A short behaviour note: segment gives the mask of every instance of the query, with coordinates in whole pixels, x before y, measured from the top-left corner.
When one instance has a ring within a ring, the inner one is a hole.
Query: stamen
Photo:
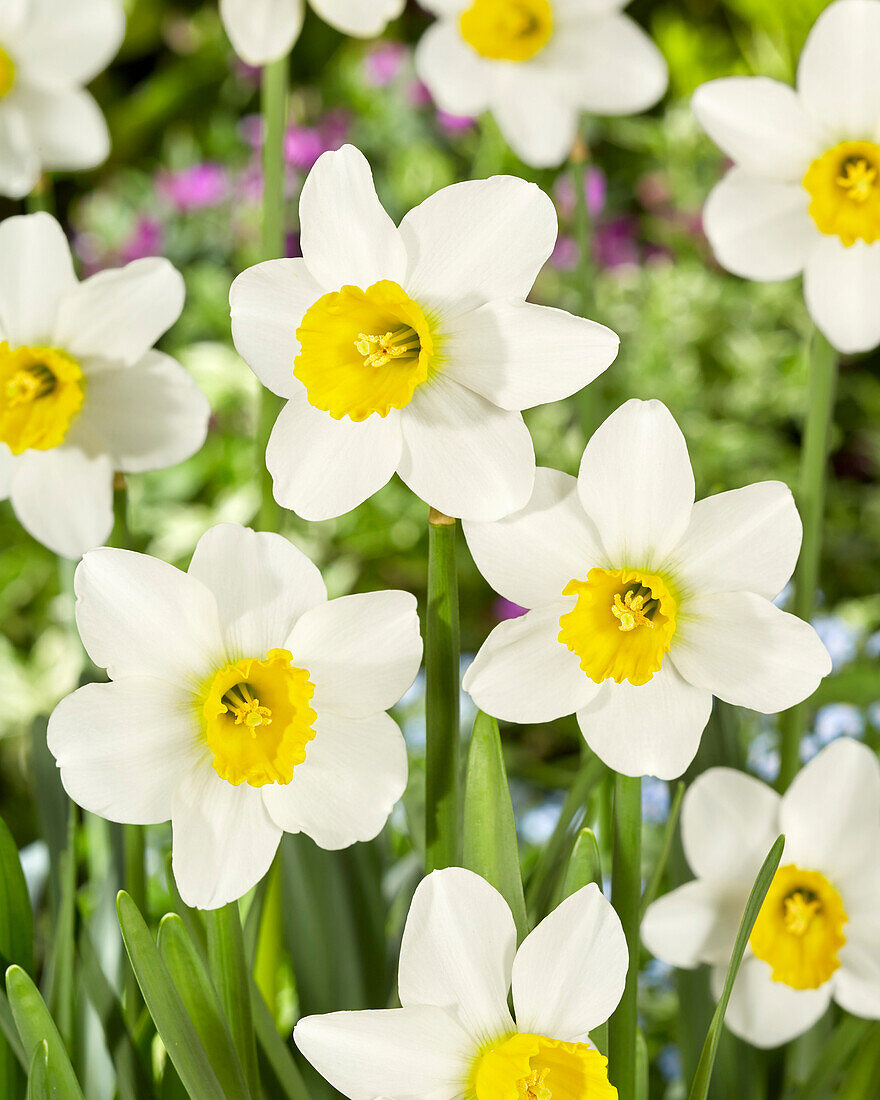
[[[23,404],[34,401],[51,393],[55,388],[57,380],[50,368],[44,364],[36,363],[19,369],[7,380],[5,388],[5,397],[12,406]]]
[[[640,587],[626,591],[622,600],[619,593],[614,594],[611,610],[613,615],[618,619],[620,631],[629,632],[643,625],[653,630],[654,625],[649,618],[658,605],[658,601],[652,598],[649,588]]]
[[[814,919],[821,910],[821,903],[817,898],[801,891],[797,891],[784,899],[784,923],[787,930],[794,935],[801,936],[805,935]]]
[[[544,1069],[540,1071],[534,1071],[528,1078],[520,1079],[517,1083],[518,1096],[523,1100],[552,1100],[552,1093],[545,1083],[548,1070]]]
[[[356,350],[364,357],[364,366],[377,368],[386,366],[391,360],[398,359],[413,353],[417,356],[421,349],[419,338],[410,326],[403,326],[394,331],[389,331],[381,335],[377,334],[359,333],[355,345]]]
[[[849,198],[859,203],[864,203],[870,198],[877,179],[877,170],[866,159],[847,160],[843,166],[844,175],[836,177],[838,185],[847,192]]]
[[[223,697],[222,701],[226,706],[228,712],[234,717],[236,725],[246,724],[253,738],[257,737],[256,731],[258,727],[272,725],[271,709],[261,705],[259,699],[252,695],[248,684],[240,683],[226,693]]]

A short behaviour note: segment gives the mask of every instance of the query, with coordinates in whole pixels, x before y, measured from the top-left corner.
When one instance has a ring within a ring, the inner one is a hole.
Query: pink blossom
[[[183,212],[207,208],[217,205],[225,199],[229,192],[229,180],[226,170],[222,165],[212,162],[205,162],[174,172],[164,171],[158,174],[156,182],[158,193],[167,202]]]
[[[367,83],[375,87],[386,87],[396,80],[408,56],[408,49],[400,42],[387,41],[379,44],[367,54],[364,60],[365,79]]]

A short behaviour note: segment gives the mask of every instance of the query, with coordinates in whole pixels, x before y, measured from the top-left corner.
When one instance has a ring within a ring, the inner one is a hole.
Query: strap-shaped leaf
[[[601,855],[595,834],[591,828],[585,827],[579,831],[569,862],[562,890],[561,900],[570,896],[588,884],[595,883],[602,889]]]
[[[35,984],[21,967],[13,965],[6,971],[6,985],[8,998],[29,1067],[33,1071],[35,1051],[45,1043],[47,1051],[46,1060],[46,1077],[50,1095],[55,1100],[83,1100],[83,1095],[74,1073],[67,1053],[58,1030]]]
[[[0,960],[3,970],[14,962],[29,972],[33,972],[33,917],[25,880],[16,844],[6,824],[0,819]],[[0,1036],[0,1095],[12,1097],[21,1092],[24,1081],[17,1055],[8,1042]]]
[[[27,1100],[52,1100],[53,1096],[49,1081],[48,1048],[48,1043],[44,1040],[34,1048],[28,1077],[27,1094]]]

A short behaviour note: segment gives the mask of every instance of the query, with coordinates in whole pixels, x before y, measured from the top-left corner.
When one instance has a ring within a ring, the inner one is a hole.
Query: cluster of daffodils
[[[114,472],[140,472],[172,466],[197,452],[205,439],[210,411],[207,401],[180,363],[153,349],[154,342],[179,318],[185,297],[182,276],[164,259],[145,259],[77,281],[69,247],[60,225],[46,213],[7,218],[0,227],[0,497],[9,499],[22,526],[57,554],[74,559],[108,539],[113,525]]]
[[[201,537],[186,574],[149,556],[103,547],[86,554],[75,575],[77,626],[91,659],[106,670],[111,682],[87,684],[62,701],[50,719],[48,740],[67,792],[80,806],[110,820],[143,825],[172,820],[174,875],[186,903],[213,909],[244,895],[267,872],[284,831],[306,833],[324,848],[336,849],[373,838],[381,829],[407,782],[407,757],[401,732],[386,712],[412,684],[420,665],[422,649],[414,596],[393,590],[329,600],[318,569],[282,536],[221,524]]]
[[[494,888],[470,871],[454,868],[431,873],[416,890],[402,939],[398,983],[401,1009],[343,1012],[301,1019],[293,1034],[300,1051],[337,1090],[352,1100],[458,1100],[467,1096],[476,1100],[574,1098],[615,1100],[618,1093],[608,1080],[607,1062],[590,1040],[589,1033],[608,1019],[621,998],[628,966],[627,946],[618,916],[593,884],[567,898],[527,936],[518,949],[514,921],[506,902]],[[515,1014],[507,1006],[510,993]]]
[[[646,946],[658,957],[681,968],[710,964],[714,994],[720,995],[737,930],[754,879],[777,835],[786,835],[784,853],[755,924],[725,1018],[730,1029],[756,1047],[775,1047],[808,1030],[823,1015],[832,999],[849,1013],[880,1019],[880,764],[871,749],[847,738],[830,744],[800,772],[784,797],[754,778],[727,768],[713,768],[699,777],[689,788],[682,807],[682,839],[687,860],[696,878],[649,906],[641,931]]]
[[[43,171],[94,168],[106,158],[110,149],[107,127],[98,105],[83,87],[107,66],[122,42],[125,23],[120,0],[6,0],[0,6],[0,194],[19,199],[34,189]]]
[[[809,696],[831,668],[829,655],[811,626],[771,603],[791,576],[801,544],[801,524],[789,490],[780,482],[765,482],[695,501],[694,479],[683,434],[662,402],[631,400],[609,417],[586,445],[577,478],[549,469],[538,469],[533,495],[523,509],[495,523],[465,522],[464,533],[478,569],[502,596],[528,609],[528,614],[495,627],[465,676],[464,685],[480,708],[502,719],[521,722],[549,721],[574,712],[590,748],[612,768],[626,775],[679,776],[694,758],[714,697],[765,713],[784,710]]]
[[[809,35],[798,65],[796,89],[764,77],[731,77],[712,81],[699,88],[693,97],[693,110],[710,136],[736,164],[710,195],[704,214],[705,229],[720,264],[734,273],[757,280],[781,280],[803,273],[806,303],[816,324],[835,347],[844,352],[866,351],[880,343],[880,122],[876,61],[880,48],[880,4],[875,0],[837,0],[823,12]]]

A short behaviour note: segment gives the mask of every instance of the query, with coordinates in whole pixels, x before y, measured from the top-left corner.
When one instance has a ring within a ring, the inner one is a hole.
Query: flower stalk
[[[208,940],[208,957],[210,974],[228,1021],[234,1045],[242,1066],[250,1095],[254,1097],[261,1095],[252,1012],[250,976],[248,972],[238,902],[232,902],[218,909],[205,911]]]
[[[460,762],[459,707],[460,653],[458,589],[455,555],[457,521],[431,508],[429,520],[428,590],[426,637],[426,863],[428,871],[458,864],[460,849]]]
[[[838,354],[825,337],[816,330],[809,349],[809,399],[801,455],[799,504],[803,525],[803,541],[794,583],[793,613],[807,622],[814,612],[819,581],[824,516],[828,474],[828,455],[837,383]],[[781,738],[779,789],[785,790],[798,770],[800,746],[805,724],[807,701],[783,713],[780,720]]]
[[[621,921],[628,948],[629,964],[623,996],[609,1023],[608,1039],[609,1077],[618,1090],[619,1100],[637,1100],[636,1054],[637,1032],[637,1010],[641,876],[641,779],[617,774],[615,778],[612,847],[612,903]]]

